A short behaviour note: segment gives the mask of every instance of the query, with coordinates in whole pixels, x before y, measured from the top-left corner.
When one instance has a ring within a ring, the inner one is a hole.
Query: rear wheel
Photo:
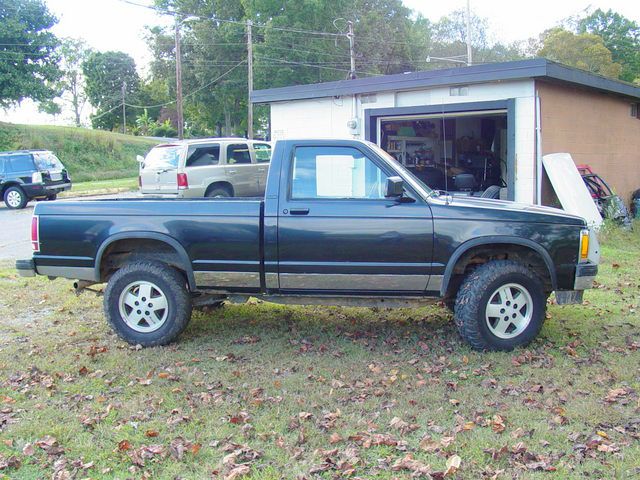
[[[128,343],[146,346],[166,345],[175,339],[186,327],[190,319],[192,308],[190,295],[186,286],[186,282],[181,273],[166,264],[150,261],[141,261],[128,264],[116,271],[109,281],[104,296],[104,307],[108,322],[118,335]]]
[[[20,209],[25,208],[28,202],[28,198],[25,193],[20,187],[16,186],[12,186],[7,189],[4,194],[4,201],[6,205],[9,209]]]
[[[46,197],[46,200],[49,201],[53,201],[57,199],[57,194],[52,194],[54,195],[50,195]]]
[[[207,191],[206,196],[205,194],[206,197],[215,198],[225,198],[232,197],[232,195],[228,188],[224,187],[214,187]]]
[[[457,294],[454,317],[461,336],[476,350],[496,350],[509,351],[516,347],[528,344],[538,335],[544,321],[546,305],[546,296],[542,282],[535,273],[525,266],[514,261],[501,260],[490,262],[479,267],[468,275],[463,282]]]

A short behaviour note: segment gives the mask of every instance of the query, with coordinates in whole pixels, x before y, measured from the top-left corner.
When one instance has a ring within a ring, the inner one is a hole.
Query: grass
[[[459,470],[449,469],[450,478],[631,478],[639,475],[640,439],[640,280],[640,234],[605,231],[599,287],[588,292],[583,306],[551,306],[540,337],[530,347],[510,353],[478,353],[461,344],[447,310],[435,307],[412,310],[382,310],[317,307],[282,307],[255,301],[196,314],[178,343],[162,348],[137,349],[120,341],[107,327],[101,309],[101,298],[89,292],[75,297],[67,280],[20,279],[7,264],[0,273],[0,472],[8,477],[25,479],[73,475],[82,478],[239,478],[243,472],[253,479],[302,478],[406,478],[430,470],[441,473],[461,458]]]
[[[160,142],[144,138],[104,131],[71,127],[20,125],[0,122],[0,151],[26,149],[45,149],[53,151],[60,159],[69,171],[74,182],[129,178],[137,175],[138,171],[136,155],[143,155]]]
[[[138,180],[137,176],[132,178],[126,178],[85,182],[73,183],[72,189],[64,192],[58,196],[62,197],[71,197],[89,195],[116,193],[137,190],[138,186]]]

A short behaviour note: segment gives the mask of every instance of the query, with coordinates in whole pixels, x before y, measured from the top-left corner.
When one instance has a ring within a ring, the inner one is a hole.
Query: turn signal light
[[[580,255],[580,259],[585,261],[588,257],[589,249],[589,232],[585,230],[581,232]]]
[[[187,174],[185,173],[178,173],[177,176],[177,181],[178,189],[187,189],[188,187],[188,183]]]
[[[31,239],[32,247],[34,252],[40,252],[39,231],[39,217],[35,215],[32,217],[31,230]]]

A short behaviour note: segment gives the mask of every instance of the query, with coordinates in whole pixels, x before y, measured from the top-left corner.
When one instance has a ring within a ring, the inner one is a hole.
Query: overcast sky
[[[165,17],[159,17],[151,10],[126,3],[121,0],[45,0],[51,10],[60,20],[53,30],[58,36],[82,38],[95,50],[121,50],[133,56],[142,72],[150,57],[143,39],[145,25],[168,24],[169,20]],[[610,8],[640,23],[640,0],[539,0],[531,2],[508,0],[471,0],[471,9],[478,15],[489,19],[490,39],[507,43],[536,36],[546,29],[555,26],[563,19],[581,12],[589,7],[606,9]],[[466,7],[466,0],[433,1],[427,0],[404,0],[405,5],[426,17],[434,21],[454,10]],[[5,112],[0,111],[0,119],[17,123],[69,123],[69,117],[57,119],[37,112],[33,105],[27,101],[20,108]],[[151,4],[151,0],[134,0],[138,3]]]

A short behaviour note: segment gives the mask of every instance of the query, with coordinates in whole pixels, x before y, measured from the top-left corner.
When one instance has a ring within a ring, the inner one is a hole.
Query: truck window
[[[11,172],[15,173],[35,170],[34,163],[31,154],[23,154],[19,155],[13,155],[7,158],[8,160],[6,168],[7,173]]]
[[[186,167],[206,166],[217,165],[219,164],[220,156],[220,144],[215,145],[197,146],[190,146],[188,152]]]
[[[271,145],[259,143],[260,144],[253,144],[254,149],[257,163],[269,163],[271,158]]]
[[[232,144],[227,146],[227,164],[231,165],[244,164],[251,164],[251,159],[249,151],[247,144]]]
[[[293,199],[383,199],[387,175],[371,160],[362,154],[359,150],[349,147],[300,147],[295,149],[291,194]]]

